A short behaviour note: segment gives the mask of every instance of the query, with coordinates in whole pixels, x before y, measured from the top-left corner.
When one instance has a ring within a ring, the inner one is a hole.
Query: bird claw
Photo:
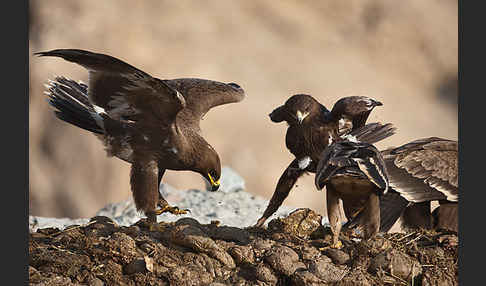
[[[342,242],[339,240],[337,242],[330,245],[331,248],[336,249],[341,249],[343,246]]]
[[[328,246],[319,248],[320,251],[323,251],[331,248],[332,249],[341,249],[343,246],[342,242],[339,239],[337,242],[332,244]]]
[[[191,211],[188,209],[180,209],[176,206],[172,206],[166,205],[165,206],[158,210],[156,210],[156,214],[159,215],[163,213],[168,212],[175,215],[187,214],[187,213]]]

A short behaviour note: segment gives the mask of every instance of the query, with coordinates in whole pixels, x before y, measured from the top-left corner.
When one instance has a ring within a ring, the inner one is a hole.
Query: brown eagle
[[[371,111],[377,106],[381,107],[382,103],[365,96],[351,96],[342,98],[335,103],[331,111],[311,96],[304,94],[297,94],[292,96],[281,106],[272,111],[269,115],[271,120],[277,123],[285,121],[288,125],[285,142],[288,149],[295,157],[279,178],[276,188],[268,205],[262,216],[254,226],[262,226],[269,217],[280,207],[299,177],[308,172],[315,173],[322,153],[332,142],[345,135],[355,136],[358,140],[372,144],[390,136],[396,131],[392,124],[375,123],[366,125],[366,128],[359,128],[363,127]]]
[[[381,231],[388,231],[400,217],[403,228],[431,228],[458,231],[458,215],[457,211],[459,198],[458,177],[458,142],[436,137],[429,137],[415,140],[396,148],[390,148],[382,152],[389,175],[390,192],[380,200],[381,215],[384,219],[381,224]],[[431,213],[431,201],[439,201],[439,206]]]
[[[331,248],[341,248],[339,237],[341,226],[339,200],[342,200],[346,219],[351,220],[359,214],[361,218],[360,227],[364,227],[364,238],[368,239],[378,233],[380,226],[380,204],[379,197],[387,193],[389,184],[384,160],[379,150],[371,144],[357,141],[351,135],[344,139],[337,141],[328,146],[322,155],[316,170],[315,185],[319,190],[326,186],[327,212],[330,225],[333,234]]]
[[[115,156],[131,164],[130,183],[133,196],[137,209],[143,211],[150,223],[156,223],[156,216],[164,212],[176,214],[186,213],[186,211],[169,205],[159,192],[159,186],[165,170],[190,170],[198,173],[212,184],[212,191],[218,190],[221,171],[220,159],[213,147],[202,137],[199,123],[201,118],[213,107],[224,104],[238,102],[245,98],[245,91],[237,83],[225,83],[203,79],[185,78],[165,80],[156,78],[112,56],[78,49],[58,49],[53,51],[35,53],[38,55],[58,57],[85,67],[89,72],[89,81],[87,85],[62,77],[58,77],[49,83],[47,93],[51,105],[58,109],[54,112],[58,118],[79,127],[92,132],[104,143],[108,156]]]

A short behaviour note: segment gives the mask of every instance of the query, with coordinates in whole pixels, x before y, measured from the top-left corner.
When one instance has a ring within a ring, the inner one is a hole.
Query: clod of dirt
[[[307,270],[302,269],[298,269],[292,276],[291,279],[292,283],[297,286],[305,286],[309,285],[312,286],[323,285],[323,284],[322,280],[318,278],[312,273]]]
[[[350,260],[350,255],[345,252],[339,249],[328,248],[330,249],[326,249],[324,252],[325,255],[332,259],[333,263],[340,265],[345,264]]]
[[[292,275],[299,266],[298,264],[299,258],[298,254],[290,248],[285,246],[278,246],[271,249],[269,254],[265,258],[265,262],[267,262],[277,273],[282,274],[288,276]]]
[[[241,244],[248,244],[250,240],[250,234],[245,230],[235,227],[223,226],[219,227],[212,225],[210,225],[207,229],[207,231],[208,235],[212,237],[214,239],[218,239],[228,241],[232,241],[237,242]]]
[[[374,282],[373,280],[369,278],[369,276],[366,272],[362,271],[352,271],[341,280],[334,284],[337,286],[373,286],[380,282],[378,281]]]
[[[402,279],[406,281],[410,281],[420,274],[422,273],[422,268],[419,262],[415,259],[410,257],[404,253],[394,249],[390,249],[392,250],[384,252],[378,254],[371,262],[369,269],[372,273],[376,273],[380,270],[383,270],[388,273],[392,276],[397,276]]]
[[[186,224],[181,223],[173,228],[171,231],[171,241],[176,244],[189,248],[197,252],[207,254],[212,257],[218,260],[223,264],[231,268],[235,268],[235,264],[233,258],[225,250],[215,243],[215,241],[205,233],[204,233],[202,229],[190,223]]]
[[[304,245],[300,250],[300,252],[302,260],[307,261],[313,261],[320,257],[321,255],[321,251],[317,248],[312,246]]]
[[[290,213],[288,217],[282,218],[278,218],[270,221],[268,225],[268,229],[273,232],[281,232],[291,234],[297,237],[302,238],[307,238],[321,226],[322,216],[307,208],[300,208]]]
[[[333,264],[331,259],[325,256],[321,256],[317,261],[312,261],[309,265],[309,271],[325,283],[330,283],[339,281],[346,275],[348,271],[347,267]]]
[[[135,259],[124,267],[124,272],[129,275],[136,273],[140,273],[148,271],[151,272],[154,270],[153,261],[153,259],[147,256],[144,257]]]
[[[278,275],[268,266],[264,264],[260,264],[255,268],[255,273],[256,279],[261,281],[266,282],[272,285],[277,283],[278,279]]]
[[[237,265],[245,264],[253,264],[255,261],[255,256],[253,250],[250,246],[241,246],[237,245],[237,246],[232,247],[229,249],[229,253],[233,258]]]

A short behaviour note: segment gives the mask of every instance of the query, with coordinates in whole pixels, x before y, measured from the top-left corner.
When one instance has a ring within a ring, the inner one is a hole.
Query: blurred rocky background
[[[131,199],[129,183],[129,165],[115,158],[107,158],[102,145],[93,134],[57,120],[45,99],[43,82],[60,74],[87,82],[87,73],[83,68],[59,59],[32,57],[33,52],[62,48],[79,48],[113,55],[159,78],[198,77],[241,84],[248,96],[242,103],[217,107],[207,114],[201,124],[205,137],[219,153],[224,166],[229,166],[244,178],[247,192],[269,199],[280,175],[293,157],[284,146],[285,124],[273,124],[266,115],[295,93],[309,93],[329,108],[341,96],[365,94],[383,102],[370,117],[370,121],[392,122],[398,127],[398,134],[376,145],[381,148],[402,144],[421,137],[436,136],[457,140],[458,0],[404,1],[367,0],[339,1],[188,1],[130,1],[126,0],[96,1],[30,0],[29,178],[29,215],[56,217],[91,217],[106,204]],[[310,208],[325,215],[325,192],[316,192],[312,175],[301,179],[284,204],[289,206]],[[204,189],[204,180],[196,173],[167,171],[163,181],[178,189]]]

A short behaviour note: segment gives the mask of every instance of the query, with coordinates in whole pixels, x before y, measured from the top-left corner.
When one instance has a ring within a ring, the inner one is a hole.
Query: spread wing
[[[225,83],[209,80],[193,78],[181,78],[164,81],[171,87],[179,91],[183,96],[187,106],[182,110],[178,116],[187,122],[194,125],[199,129],[199,122],[208,111],[212,108],[220,105],[239,102],[245,98],[245,92],[237,83]]]
[[[390,185],[398,192],[409,201],[414,202],[420,202],[446,199],[450,201],[458,201],[458,179],[457,152],[458,148],[457,141],[447,140],[435,137],[419,139],[394,149],[389,149],[382,152],[389,173]]]
[[[144,72],[118,59],[111,56],[77,49],[58,49],[53,51],[35,53],[40,56],[49,56],[60,57],[68,61],[76,63],[86,68],[89,72],[88,95],[90,103],[104,109],[104,110],[111,118],[119,120],[144,121],[155,118],[165,123],[169,123],[173,121],[178,112],[185,107],[185,101],[178,91],[169,86],[165,81],[155,78]]]
[[[331,114],[334,120],[339,120],[341,126],[339,127],[346,129],[352,128],[354,130],[360,127],[364,126],[372,110],[377,106],[383,105],[382,103],[366,96],[348,96],[340,99],[335,103],[331,111]]]
[[[320,190],[331,177],[338,172],[351,175],[364,177],[368,179],[386,193],[388,188],[388,184],[387,171],[381,153],[371,144],[361,142],[339,141],[332,144],[324,151],[316,171],[315,183],[317,188]]]

